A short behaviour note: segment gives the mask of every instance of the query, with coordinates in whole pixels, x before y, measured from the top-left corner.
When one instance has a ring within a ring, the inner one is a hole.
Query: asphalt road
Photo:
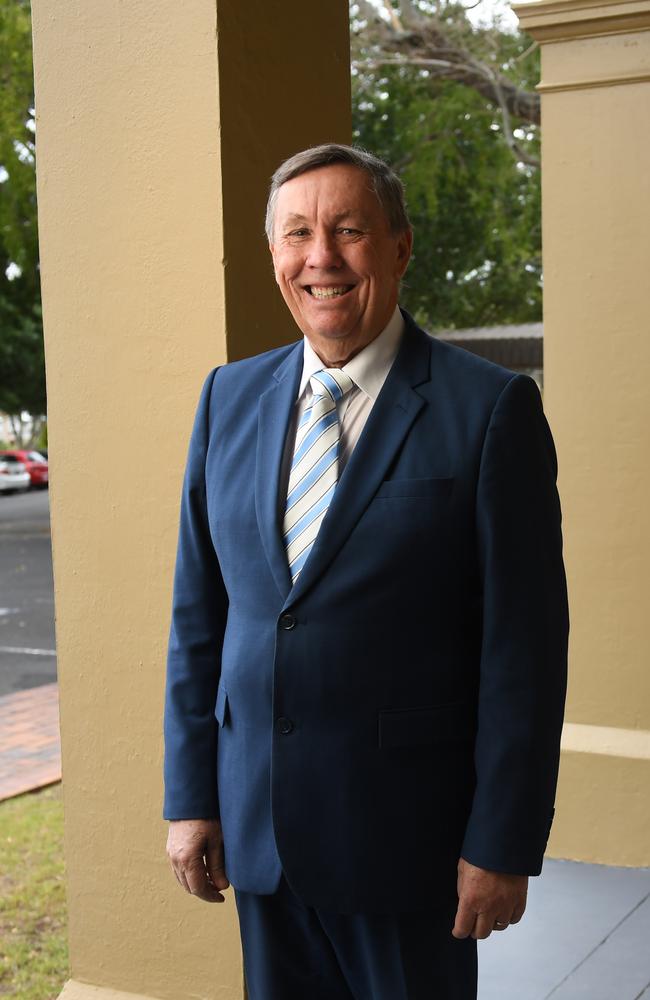
[[[48,494],[46,489],[19,494],[0,494],[0,696],[56,680],[56,669],[53,586]]]

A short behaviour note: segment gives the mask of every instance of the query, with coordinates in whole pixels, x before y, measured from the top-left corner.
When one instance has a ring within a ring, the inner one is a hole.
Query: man
[[[304,340],[213,371],[204,385],[191,441],[183,495],[169,655],[166,712],[166,806],[169,857],[181,886],[205,900],[220,901],[229,882],[235,887],[250,1000],[467,1000],[476,996],[476,940],[519,921],[525,909],[527,877],[539,873],[552,818],[564,697],[568,623],[554,449],[535,382],[429,337],[396,304],[413,243],[400,182],[383,162],[350,146],[327,145],[296,154],[273,177],[266,226],[277,282]]]

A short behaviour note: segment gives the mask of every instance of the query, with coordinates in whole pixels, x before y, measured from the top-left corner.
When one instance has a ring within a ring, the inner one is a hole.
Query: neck
[[[357,344],[346,350],[344,343],[328,344],[323,345],[310,340],[311,347],[323,363],[326,368],[342,368],[367,346],[371,341],[361,344]]]
[[[312,335],[306,335],[311,347],[326,367],[331,368],[341,368],[379,336],[386,324],[380,330],[373,334],[360,339],[358,335],[334,339],[327,339]]]

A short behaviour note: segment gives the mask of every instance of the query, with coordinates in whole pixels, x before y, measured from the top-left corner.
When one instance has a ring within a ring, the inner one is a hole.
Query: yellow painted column
[[[66,858],[72,979],[61,994],[69,1000],[139,997],[226,1000],[243,995],[240,950],[232,897],[224,907],[206,905],[185,895],[175,883],[164,854],[166,831],[161,815],[161,725],[165,656],[181,481],[189,431],[202,380],[213,365],[285,342],[295,336],[275,289],[263,232],[263,213],[268,176],[283,158],[310,144],[351,139],[347,3],[304,0],[270,4],[255,0],[133,0],[116,4],[98,0],[33,0],[38,157],[37,168],[48,391],[52,526],[66,824]]]
[[[521,23],[542,45],[543,204],[545,399],[558,450],[571,614],[570,681],[556,822],[549,845],[550,855],[604,863],[641,866],[650,864],[650,298],[648,271],[650,240],[650,0],[559,0],[516,6]]]

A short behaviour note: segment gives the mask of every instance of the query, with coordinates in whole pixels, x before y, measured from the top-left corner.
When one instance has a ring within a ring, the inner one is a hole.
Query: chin
[[[359,318],[350,316],[349,312],[336,312],[332,310],[327,314],[313,315],[304,317],[306,323],[315,334],[325,337],[341,338],[353,334]]]

